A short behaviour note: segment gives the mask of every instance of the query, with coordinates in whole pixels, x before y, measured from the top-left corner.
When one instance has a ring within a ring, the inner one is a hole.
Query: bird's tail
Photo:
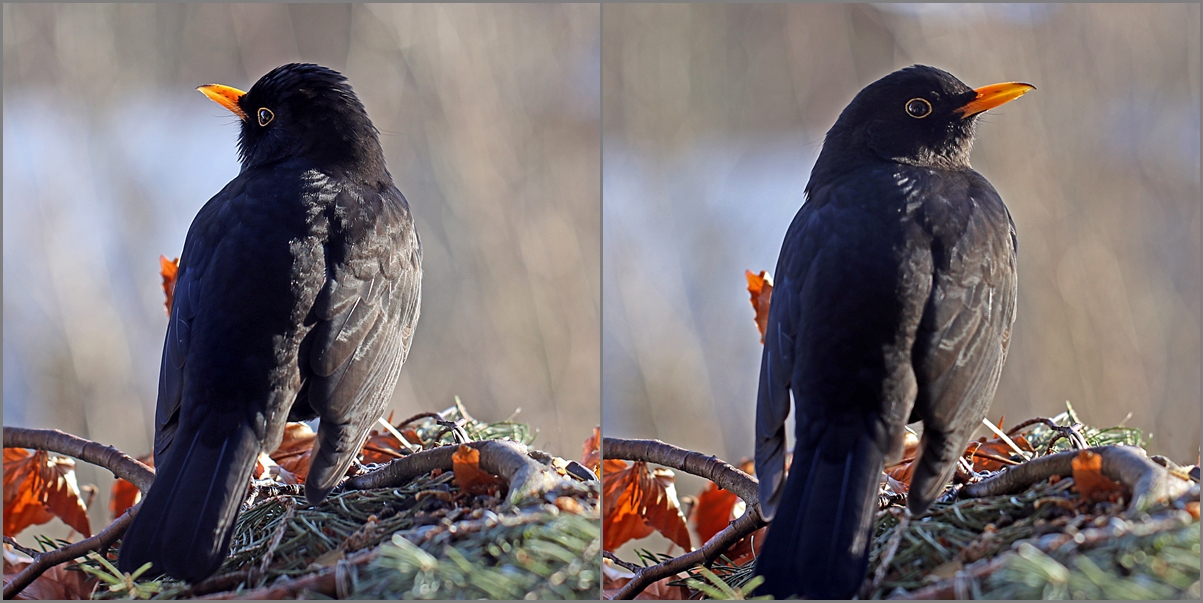
[[[164,573],[189,582],[197,582],[213,574],[220,566],[227,554],[239,508],[246,497],[248,481],[260,449],[260,443],[253,430],[241,418],[234,420],[214,413],[193,427],[182,423],[165,458],[157,465],[156,478],[122,541],[117,568],[124,572],[132,572],[148,561],[154,563],[149,575]],[[225,432],[225,438],[213,435]]]
[[[766,580],[757,590],[758,595],[769,594],[778,599],[800,596],[810,599],[848,599],[856,593],[866,574],[872,522],[884,456],[869,434],[858,428],[829,425],[828,429],[817,431],[813,442],[798,442],[781,499],[756,562],[756,573]]]

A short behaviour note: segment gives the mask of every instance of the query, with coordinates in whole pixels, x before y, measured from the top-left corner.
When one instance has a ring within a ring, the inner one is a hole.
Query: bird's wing
[[[181,269],[178,273],[161,362],[157,403],[154,451],[155,457],[161,459],[169,448],[179,424],[179,415],[182,402],[183,382],[183,369],[191,339],[192,321],[195,317],[195,304],[201,285],[200,279],[194,277],[195,271]]]
[[[161,362],[157,403],[154,453],[155,459],[162,459],[172,442],[179,424],[185,381],[185,367],[192,339],[192,329],[199,310],[205,281],[204,276],[214,245],[208,241],[210,231],[200,226],[213,222],[213,217],[225,203],[231,189],[227,187],[217,194],[201,209],[190,228],[179,264]]]
[[[815,187],[783,242],[770,308],[757,410],[757,461],[762,515],[773,520],[756,565],[768,592],[781,597],[801,592],[816,598],[849,597],[863,579],[880,476],[886,457],[900,442],[917,388],[911,365],[911,345],[930,286],[930,258],[922,231],[910,220],[897,217],[907,206],[903,191],[893,185],[893,172],[862,172],[837,184]],[[797,414],[793,460],[784,483],[785,427],[791,393]]]
[[[982,179],[983,186],[970,189],[968,204],[972,209],[957,240],[944,247],[943,257],[937,260],[932,290],[917,335],[913,361],[920,389],[915,411],[924,417],[923,451],[911,487],[911,510],[922,511],[936,498],[954,470],[956,461],[993,398],[1007,353],[1015,311],[1017,280],[1014,224],[996,192]]]
[[[912,253],[911,239],[921,235],[916,225],[897,218],[896,208],[906,208],[903,192],[881,187],[881,172],[865,172],[839,185],[814,187],[786,233],[776,270],[762,356],[756,423],[756,455],[762,515],[770,519],[783,488],[786,435],[784,422],[790,411],[791,395],[798,409],[798,446],[820,441],[821,432],[836,423],[854,425],[886,455],[899,446],[914,398],[915,382],[910,363],[910,339],[919,320],[930,283],[930,254]]]
[[[327,245],[327,281],[316,299],[311,316],[314,322],[308,356],[307,401],[321,419],[312,463],[306,485],[307,498],[315,502],[323,499],[350,465],[373,423],[379,418],[394,388],[402,364],[408,352],[420,310],[421,247],[407,204],[400,192],[393,186],[382,194],[344,191],[335,198],[330,223],[330,241]]]
[[[759,486],[759,499],[762,517],[772,521],[783,490],[785,475],[786,431],[785,422],[791,407],[790,382],[794,361],[794,338],[797,332],[798,306],[795,302],[796,283],[805,280],[807,264],[803,256],[813,256],[814,249],[797,249],[799,245],[810,241],[802,239],[802,232],[814,217],[813,204],[807,202],[798,212],[787,231],[774,273],[775,279],[764,336],[756,411],[755,446],[755,463]]]

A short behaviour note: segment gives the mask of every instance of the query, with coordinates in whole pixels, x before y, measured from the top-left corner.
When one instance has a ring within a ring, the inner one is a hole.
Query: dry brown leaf
[[[629,540],[639,539],[649,535],[655,530],[643,519],[640,508],[640,494],[638,490],[638,474],[633,472],[634,466],[624,461],[608,460],[604,463],[603,490],[603,550],[613,551]],[[641,470],[646,471],[646,465],[635,463],[643,466]]]
[[[86,537],[92,536],[86,508],[77,485],[74,471],[75,461],[67,457],[52,456],[45,451],[34,451],[17,448],[5,448],[3,464],[4,505],[3,518],[5,536],[15,536],[26,527],[45,523],[56,516],[69,526]]]
[[[901,493],[909,491],[909,484],[914,472],[914,462],[919,452],[919,437],[914,433],[908,430],[904,434],[903,452],[901,460],[884,468],[886,475],[900,483],[902,490],[895,490]]]
[[[281,444],[270,454],[270,458],[282,469],[295,476],[297,483],[304,483],[310,466],[312,449],[316,436],[315,432],[304,422],[290,422],[286,424]]]
[[[391,431],[379,427],[372,430],[364,444],[362,451],[364,464],[377,463],[385,463],[405,456],[401,451],[404,447],[400,441]],[[399,431],[411,443],[420,442],[416,432],[411,428],[407,428]]]
[[[19,600],[79,600],[90,599],[98,580],[78,569],[68,569],[64,563],[49,568],[20,592],[15,598]],[[21,571],[29,565],[30,561],[9,551],[6,544],[4,555],[3,572],[6,586]],[[20,561],[15,559],[21,557]]]
[[[669,586],[669,583],[682,579],[680,574],[662,579],[651,584],[635,597],[635,600],[685,600],[689,598],[691,593],[688,589],[682,586]],[[609,600],[613,599],[622,587],[629,583],[632,578],[628,576],[612,579],[603,579],[603,598]]]
[[[254,473],[255,479],[262,479],[266,478],[271,479],[279,483],[289,485],[296,485],[303,484],[303,479],[290,471],[279,464],[267,454],[261,452],[258,456]]]
[[[690,520],[701,542],[705,543],[726,528],[746,510],[742,501],[733,493],[720,488],[714,482],[708,482],[697,498],[697,502],[690,511]],[[734,565],[741,565],[753,559],[763,541],[767,528],[761,528],[750,534],[743,537],[724,552]]]
[[[38,525],[49,522],[54,517],[42,504],[32,488],[34,480],[32,476],[36,471],[33,451],[19,448],[5,448],[3,462],[3,483],[4,489],[3,508],[4,536],[14,536],[30,525]]]
[[[462,444],[452,456],[455,483],[462,491],[472,494],[483,494],[501,485],[501,480],[480,468],[480,451]]]
[[[160,255],[159,259],[160,263],[162,282],[162,286],[165,296],[165,307],[169,317],[173,301],[173,295],[178,273],[179,257],[169,260],[166,256]]]
[[[886,485],[889,491],[898,494],[905,494],[909,492],[909,482],[899,480],[886,473],[885,477]]]
[[[767,323],[773,285],[771,276],[765,271],[756,274],[746,269],[747,288],[750,294],[750,300],[755,312],[754,319],[761,337],[760,342],[764,344],[764,337],[767,327]]]
[[[581,464],[593,471],[595,475],[600,471],[601,455],[600,449],[601,437],[600,427],[594,426],[592,434],[584,443]]]
[[[1072,461],[1074,486],[1083,499],[1091,501],[1115,501],[1124,494],[1124,487],[1105,476],[1101,471],[1102,463],[1102,456],[1089,450],[1082,450]]]
[[[713,482],[708,482],[697,498],[697,502],[690,511],[690,521],[694,526],[700,542],[706,542],[715,535],[727,527],[735,518],[736,505],[741,501],[734,493],[719,487]]]
[[[1008,459],[1015,453],[1011,446],[1000,438],[988,439],[984,437],[970,443],[965,452],[966,456],[971,456],[974,471],[997,471],[1009,465],[982,455]],[[1032,447],[1023,435],[1015,435],[1010,439],[1022,450],[1032,452]]]
[[[686,518],[682,514],[675,490],[675,476],[671,470],[663,468],[651,469],[647,463],[641,462],[628,463],[607,459],[603,464],[603,549],[611,551],[615,550],[627,541],[645,537],[655,530],[687,551],[692,550]]]
[[[114,520],[130,508],[137,504],[141,499],[141,493],[135,485],[123,479],[118,479],[113,484],[109,504],[110,519]]]
[[[114,483],[111,489],[109,508],[110,518],[114,520],[141,500],[141,493],[136,486],[126,480],[118,478]],[[154,465],[153,453],[137,459],[153,469]]]

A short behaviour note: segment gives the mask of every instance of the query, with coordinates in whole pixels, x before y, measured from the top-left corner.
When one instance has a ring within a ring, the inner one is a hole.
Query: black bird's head
[[[885,76],[862,89],[843,111],[827,135],[814,174],[844,171],[865,160],[884,160],[926,167],[951,168],[967,168],[977,115],[1015,99],[1035,87],[1029,84],[1010,82],[972,89],[948,72],[929,66],[915,65]]]
[[[264,75],[246,92],[227,86],[215,84],[200,86],[198,90],[236,115],[241,121],[239,151],[243,170],[290,160],[303,160],[334,169],[366,176],[380,176],[385,170],[384,158],[376,129],[344,76],[334,70],[313,64],[292,63],[281,66]]]

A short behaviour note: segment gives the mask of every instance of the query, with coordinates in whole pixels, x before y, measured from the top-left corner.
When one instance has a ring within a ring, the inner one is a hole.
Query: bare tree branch
[[[1141,513],[1154,503],[1174,499],[1184,494],[1192,488],[1193,484],[1175,476],[1149,459],[1141,448],[1119,445],[1090,448],[1089,450],[1102,456],[1102,471],[1104,475],[1130,488],[1134,494],[1126,514],[1132,516]],[[966,485],[960,495],[973,498],[1002,495],[1023,491],[1034,484],[1055,475],[1073,477],[1072,460],[1082,451],[1067,451],[1035,459],[1009,468],[999,474],[978,483]]]
[[[59,453],[108,469],[116,476],[130,482],[144,493],[148,490],[154,478],[154,470],[146,465],[111,446],[104,445],[57,430],[49,429],[35,429],[3,426],[3,447],[35,449]]]
[[[603,438],[603,458],[649,462],[675,469],[713,481],[720,487],[736,494],[747,504],[749,509],[755,506],[759,516],[758,491],[758,482],[756,478],[721,460],[714,456],[691,451],[657,440]]]
[[[505,479],[509,485],[508,504],[516,504],[525,499],[543,496],[568,480],[549,467],[531,458],[525,445],[507,440],[486,440],[463,444],[480,452],[480,465],[482,469]],[[350,490],[357,490],[401,486],[435,469],[449,470],[453,469],[452,456],[458,449],[458,445],[449,445],[415,453],[392,461],[374,472],[347,480],[343,488]]]
[[[633,578],[616,593],[614,599],[632,599],[656,581],[671,576],[695,566],[709,564],[741,539],[768,524],[761,518],[758,497],[758,483],[756,478],[713,456],[691,451],[656,440],[632,440],[613,438],[603,438],[603,458],[654,463],[711,480],[720,487],[736,494],[746,503],[746,512],[713,537],[699,549],[658,564],[639,569]]]
[[[742,538],[767,524],[760,517],[758,509],[755,513],[749,504],[748,511],[698,549],[656,565],[646,567],[636,572],[634,577],[616,593],[614,599],[633,599],[647,587],[659,580],[700,565],[709,564]]]

